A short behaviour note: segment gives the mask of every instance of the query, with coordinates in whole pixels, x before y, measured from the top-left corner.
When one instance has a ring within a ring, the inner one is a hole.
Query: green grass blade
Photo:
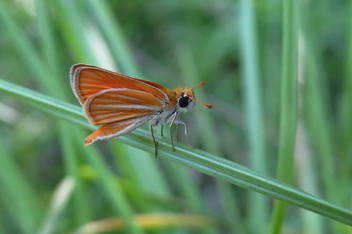
[[[351,21],[352,7],[352,1],[349,1],[349,15],[348,42],[347,46],[348,46],[346,54],[347,56],[345,66],[345,73],[343,90],[342,99],[342,108],[340,130],[340,138],[338,150],[337,155],[341,161],[340,162],[342,166],[340,170],[339,177],[339,191],[343,191],[340,196],[341,204],[348,205],[352,206],[352,200],[350,194],[348,190],[350,186],[352,178],[351,174],[352,168],[352,159],[351,154],[352,140],[352,126],[351,122],[352,116],[352,107],[351,103],[352,97],[352,37],[352,25]]]
[[[334,168],[335,160],[333,148],[333,139],[334,137],[329,127],[331,122],[327,112],[328,107],[324,99],[323,87],[325,79],[320,78],[325,74],[322,74],[321,64],[319,64],[312,48],[314,48],[314,44],[302,36],[302,50],[304,53],[304,59],[302,62],[304,65],[304,75],[303,104],[305,108],[305,112],[307,115],[307,125],[310,135],[312,138],[311,143],[312,147],[316,152],[316,156],[321,171],[319,174],[322,179],[322,183],[324,184],[324,194],[329,200],[338,204],[342,205],[338,195],[342,192],[336,188],[336,172]],[[334,231],[337,233],[336,225]],[[308,31],[306,35],[310,35]],[[315,46],[318,49],[323,49]]]
[[[21,101],[36,107],[49,113],[52,112],[53,114],[71,122],[78,123],[81,125],[85,125],[88,129],[90,125],[87,121],[83,115],[82,110],[80,107],[58,100],[39,93],[25,88],[11,83],[3,80],[1,80],[2,90],[9,95]],[[60,105],[60,109],[56,108]]]
[[[79,167],[80,167],[78,155],[75,149],[75,142],[78,142],[78,139],[74,136],[73,132],[82,132],[82,130],[64,121],[59,121],[59,130],[60,132],[64,157],[63,156],[63,161],[67,175],[75,180],[75,188],[74,192],[72,196],[73,216],[76,226],[80,226],[87,222],[91,221],[93,216],[91,212],[93,206],[90,204],[86,195],[87,193],[87,189],[84,182],[81,178],[79,174]],[[99,155],[96,156],[99,157]]]
[[[169,141],[159,136],[156,136],[159,149],[159,156],[187,166],[196,170],[214,177],[269,196],[314,212],[352,226],[352,211],[328,202],[279,181],[263,175],[250,169],[225,159],[221,158],[200,150],[191,148],[179,143],[175,143],[175,151],[172,151]],[[67,114],[75,113],[75,110],[68,104],[58,101],[52,102],[53,99],[27,89],[26,93],[30,93],[30,95],[23,94],[22,92],[14,92],[14,90],[25,89],[0,79],[0,89],[3,94],[10,95],[14,98],[28,104],[33,105],[36,107],[41,106],[41,109],[48,110],[52,114],[56,116],[63,117]],[[120,141],[148,152],[154,152],[154,147],[149,132],[138,128],[137,130],[125,136],[121,136]],[[75,123],[92,130],[94,127],[87,125],[82,121],[83,112],[75,116],[76,120]],[[38,100],[34,103],[31,99]],[[66,119],[71,121],[71,118]]]
[[[352,118],[352,107],[351,103],[352,97],[352,65],[351,67],[352,61],[352,25],[351,21],[352,13],[351,15],[352,9],[352,1],[349,1],[349,13],[350,18],[348,26],[349,26],[348,31],[348,42],[347,46],[348,46],[346,54],[345,72],[342,101],[342,114],[340,132],[341,130],[341,143],[340,141],[341,146],[340,151],[341,151],[340,155],[342,159],[349,158],[351,161],[351,157],[349,157],[348,153],[351,148],[352,130],[351,120]],[[346,166],[351,167],[351,163]]]
[[[261,99],[260,84],[258,59],[259,57],[257,46],[257,41],[254,6],[254,2],[249,0],[241,0],[241,15],[240,19],[241,27],[240,39],[241,43],[241,50],[243,67],[245,103],[247,120],[247,132],[250,149],[252,168],[256,171],[266,174],[267,172],[266,165],[267,161],[265,155],[264,130]],[[250,193],[251,201],[248,207],[249,209],[249,221],[251,225],[253,233],[258,233],[267,226],[267,218],[269,213],[267,201],[265,199],[262,195],[255,193]]]
[[[146,197],[146,191],[143,190],[144,187],[139,184],[143,182],[139,180],[139,173],[136,172],[137,169],[134,166],[132,160],[130,160],[131,155],[129,153],[131,147],[118,141],[111,144],[112,150],[116,159],[116,161],[120,167],[123,177],[127,181],[134,186],[128,188],[128,193],[131,197],[131,201],[138,210],[142,212],[149,212],[153,205]],[[160,192],[162,190],[159,188],[157,193],[164,194],[164,191]],[[132,155],[132,157],[134,156],[136,155]]]
[[[58,222],[59,224],[60,217],[65,209],[67,204],[69,200],[75,185],[73,179],[71,178],[65,178],[65,179],[61,181],[53,195],[49,209],[47,217],[42,227],[39,232],[39,234],[47,234],[54,233],[55,227],[59,226]]]
[[[166,180],[162,175],[160,171],[159,165],[155,162],[154,158],[154,154],[150,155],[143,151],[136,149],[133,147],[126,147],[125,152],[129,153],[129,160],[132,164],[134,169],[136,172],[136,176],[138,180],[137,185],[141,188],[144,193],[149,193],[158,196],[163,197],[167,199],[171,196],[170,190]]]
[[[84,154],[87,158],[89,162],[93,165],[103,188],[106,194],[111,202],[112,208],[116,214],[120,214],[124,218],[126,223],[127,229],[130,233],[145,233],[134,221],[134,212],[123,191],[120,183],[115,177],[111,171],[107,167],[107,166],[99,155],[96,147],[88,147],[84,149]],[[86,137],[81,132],[77,132],[76,135],[78,139],[83,139]]]
[[[16,164],[13,157],[7,149],[0,143],[0,183],[2,192],[2,196],[6,196],[6,200],[6,205],[14,217],[13,218],[17,223],[24,233],[35,233],[38,224],[44,215],[43,205],[40,199],[37,195],[20,170]],[[5,200],[1,201],[5,202]]]
[[[203,203],[202,202],[201,196],[197,189],[197,185],[189,178],[192,178],[191,171],[190,173],[189,169],[179,165],[177,164],[171,163],[167,165],[169,169],[169,170],[172,174],[177,175],[177,177],[175,176],[172,181],[176,185],[177,189],[181,195],[181,196],[186,198],[188,205],[193,212],[204,212],[206,211]]]
[[[2,22],[3,26],[7,33],[13,41],[19,54],[23,60],[25,65],[27,66],[28,70],[33,71],[33,74],[39,78],[43,78],[42,80],[46,87],[52,85],[49,79],[46,79],[47,75],[46,71],[41,64],[40,58],[39,57],[34,49],[34,48],[19,26],[19,25],[15,23],[13,19],[9,14],[6,4],[2,0],[0,3],[0,21]]]
[[[344,82],[343,86],[341,114],[341,122],[339,128],[339,140],[337,143],[337,150],[336,154],[340,161],[341,168],[339,168],[337,177],[339,182],[337,185],[339,193],[337,199],[341,205],[352,207],[352,201],[350,193],[350,187],[352,179],[351,173],[352,169],[352,159],[351,155],[352,145],[352,126],[351,122],[352,116],[352,106],[351,104],[352,96],[352,30],[351,15],[352,17],[352,1],[349,1],[349,6],[348,13],[349,17],[348,24],[348,36],[346,58],[345,67]],[[352,227],[342,227],[341,233],[348,233],[352,232]]]
[[[298,66],[297,62],[298,58],[298,9],[299,1],[291,0],[285,0],[283,3],[283,53],[281,89],[281,103],[280,126],[280,139],[277,174],[277,179],[289,184],[293,183],[294,173],[293,167],[294,163],[294,155],[296,134],[297,104],[297,74]],[[287,205],[281,201],[276,201],[274,208],[271,233],[279,233],[285,218],[287,209]]]
[[[123,34],[123,32],[116,18],[113,18],[112,13],[109,9],[106,3],[102,1],[89,0],[87,3],[89,4],[96,17],[103,32],[106,36],[107,41],[115,59],[121,67],[122,71],[130,76],[142,78],[142,74],[138,71],[136,62],[132,54],[128,44]]]
[[[56,47],[56,42],[52,30],[54,26],[47,13],[49,4],[44,2],[43,0],[36,0],[36,4],[38,15],[38,24],[39,34],[41,37],[41,41],[43,46],[42,49],[46,64],[50,69],[45,70],[50,71],[51,83],[49,86],[43,82],[44,79],[49,80],[46,78],[39,79],[43,86],[52,93],[59,95],[64,100],[68,100],[66,93],[62,90],[68,90],[61,87],[63,86],[60,82],[62,76],[62,72],[59,67],[58,53]],[[73,194],[73,201],[72,205],[74,208],[74,216],[73,220],[75,220],[77,225],[79,226],[91,220],[90,208],[90,205],[87,200],[85,188],[78,174],[79,163],[73,151],[74,145],[76,140],[72,136],[72,127],[68,124],[60,120],[59,125],[59,129],[62,142],[63,158],[67,173],[71,177],[75,179],[76,183],[75,190]],[[42,62],[43,69],[47,68]]]
[[[76,58],[80,63],[97,64],[97,60],[89,46],[88,38],[87,33],[89,25],[87,21],[83,18],[81,10],[79,12],[77,1],[61,0],[56,2],[61,17],[60,22],[62,25],[65,39],[69,44]],[[78,6],[80,8],[84,7],[84,4]]]
[[[307,143],[307,139],[306,132],[303,125],[303,121],[298,121],[297,130],[297,138],[295,154],[296,155],[295,162],[297,166],[297,182],[299,187],[312,194],[319,194],[317,186],[317,182],[318,180],[315,172],[317,168],[313,166],[312,154],[311,154]],[[304,209],[300,210],[300,215],[302,222],[304,233],[323,233],[323,218],[320,216]]]
[[[48,5],[45,0],[36,0],[35,3],[37,14],[39,35],[41,40],[41,45],[42,45],[41,49],[46,62],[50,68],[53,74],[56,74],[59,78],[61,73],[58,52],[57,54],[56,42],[54,38],[53,31],[54,26],[50,19],[48,14],[49,10]]]
[[[305,69],[306,77],[305,75],[306,90],[305,97],[307,108],[310,129],[314,144],[321,162],[322,172],[321,176],[324,182],[326,195],[329,200],[337,202],[336,197],[336,185],[334,167],[334,157],[332,141],[332,135],[329,130],[329,121],[324,106],[323,95],[320,89],[318,68],[313,54],[308,43],[307,42],[307,47],[305,63],[306,64]]]

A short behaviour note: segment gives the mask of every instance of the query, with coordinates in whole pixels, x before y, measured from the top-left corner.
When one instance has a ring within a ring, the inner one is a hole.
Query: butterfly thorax
[[[160,111],[156,112],[153,118],[152,119],[153,124],[158,125],[166,124],[167,123],[171,122],[175,113],[185,113],[192,109],[195,105],[196,103],[192,100],[194,99],[194,95],[191,90],[192,89],[184,88],[185,89],[180,88],[176,88],[175,90],[168,89],[164,89],[162,90],[168,97],[169,98],[169,102],[165,107],[160,109]]]

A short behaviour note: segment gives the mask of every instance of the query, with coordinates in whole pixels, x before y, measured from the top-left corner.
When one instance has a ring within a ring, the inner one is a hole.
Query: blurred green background
[[[271,177],[276,176],[278,162],[283,33],[283,6],[280,0],[235,1],[225,0],[156,1],[58,0],[53,1],[35,0],[0,0],[0,78],[75,105],[79,105],[70,88],[69,69],[74,63],[87,63],[158,83],[168,88],[192,87],[204,80],[206,85],[196,90],[197,100],[203,103],[211,103],[214,109],[210,110],[198,105],[182,119],[188,123],[190,141],[197,148],[246,166]],[[153,155],[113,140],[97,143],[86,148],[82,144],[90,132],[4,95],[0,92],[0,233],[93,233],[100,230],[109,233],[269,233],[272,222],[273,199],[219,180],[161,158],[156,160]],[[293,186],[346,208],[352,209],[352,154],[351,150],[352,122],[352,1],[302,0],[299,5],[298,96],[296,147],[294,162]],[[352,233],[351,228],[291,205],[280,233]],[[180,131],[180,147],[186,147],[183,131]]]

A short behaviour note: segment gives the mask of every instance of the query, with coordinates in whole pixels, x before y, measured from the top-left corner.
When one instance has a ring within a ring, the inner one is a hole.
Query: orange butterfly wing
[[[97,67],[89,65],[81,64],[77,64],[72,66],[70,72],[70,76],[71,86],[74,93],[82,105],[83,105],[87,98],[94,94],[106,89],[115,88],[123,88],[148,92],[161,100],[166,103],[170,103],[168,97],[161,89],[165,89],[162,86],[156,83],[134,78],[118,73],[107,70]]]
[[[93,125],[99,125],[111,123],[129,119],[134,119],[143,116],[151,115],[160,110],[163,105],[162,101],[157,98],[151,94],[143,91],[126,89],[115,89],[109,89],[103,90],[89,97],[86,101],[84,105],[84,111],[89,121]]]
[[[88,145],[96,141],[120,136],[127,133],[131,132],[153,118],[154,114],[170,102],[164,91],[165,89],[159,84],[130,77],[93,66],[81,64],[77,64],[71,67],[70,76],[71,86],[74,93],[83,107],[86,117],[92,125],[104,125],[98,129],[86,138],[85,145]]]

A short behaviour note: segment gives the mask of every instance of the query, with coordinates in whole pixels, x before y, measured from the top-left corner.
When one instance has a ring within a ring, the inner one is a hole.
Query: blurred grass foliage
[[[295,15],[289,9],[283,10],[283,3],[288,4],[293,0],[255,1],[246,0],[232,1],[173,1],[41,0],[0,0],[0,7],[0,120],[0,233],[90,233],[94,232],[117,233],[350,233],[352,222],[352,148],[352,96],[352,1],[303,0],[296,4]],[[211,111],[197,106],[194,111],[183,117],[189,126],[189,138],[196,147],[205,151],[190,148],[182,143],[176,143],[176,152],[171,151],[168,138],[158,137],[160,158],[154,159],[151,137],[148,131],[138,130],[120,139],[97,143],[88,147],[83,146],[84,139],[93,129],[82,116],[82,112],[70,89],[68,69],[75,63],[88,63],[159,83],[169,88],[181,86],[191,87],[204,80],[206,85],[196,90],[198,101],[214,104]],[[281,208],[273,203],[273,198],[295,205]],[[292,187],[270,178],[276,177]]]

